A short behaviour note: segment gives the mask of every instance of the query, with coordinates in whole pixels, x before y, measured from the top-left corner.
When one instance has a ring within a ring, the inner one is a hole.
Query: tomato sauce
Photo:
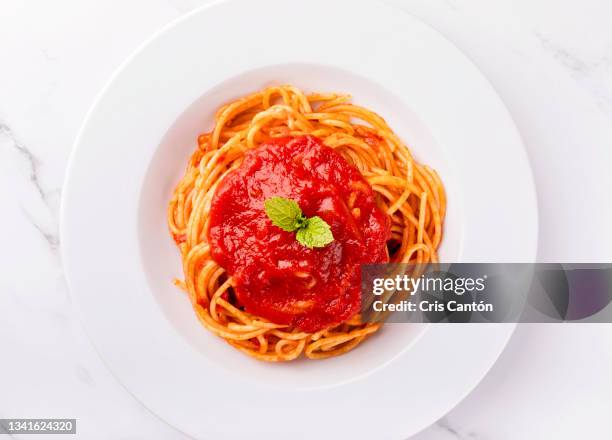
[[[389,260],[386,243],[390,236],[390,217],[376,206],[373,191],[358,170],[347,162],[342,156],[313,136],[300,136],[274,139],[247,153],[240,167],[227,175],[220,183],[213,197],[210,212],[208,235],[212,256],[234,279],[236,300],[246,311],[275,323],[292,325],[304,331],[313,332],[341,323],[359,312],[361,296],[360,287],[360,264],[383,263]],[[264,210],[264,201],[275,196],[296,200],[306,217],[319,216],[330,225],[335,240],[325,247],[309,249],[297,241],[294,232],[287,232],[272,224]]]

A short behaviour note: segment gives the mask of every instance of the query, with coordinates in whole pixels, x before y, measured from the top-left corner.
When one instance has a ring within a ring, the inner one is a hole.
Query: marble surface
[[[186,437],[150,413],[114,379],[92,347],[76,319],[64,278],[59,254],[58,217],[65,168],[74,138],[90,104],[113,70],[152,32],[208,0],[2,0],[0,7],[0,233],[0,417],[77,417],[80,439],[181,439]],[[537,183],[541,223],[538,255],[539,261],[612,261],[612,206],[610,202],[612,151],[612,4],[609,0],[390,0],[440,31],[460,48],[482,69],[505,101],[525,140]],[[612,439],[609,419],[612,408],[612,325],[520,325],[502,357],[475,391],[449,414],[413,439],[421,440]]]

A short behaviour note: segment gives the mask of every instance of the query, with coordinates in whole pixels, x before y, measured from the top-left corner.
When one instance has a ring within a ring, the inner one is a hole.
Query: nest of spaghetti
[[[425,264],[438,262],[437,250],[441,242],[446,205],[444,187],[437,173],[432,169],[415,161],[409,149],[393,132],[382,117],[367,109],[351,103],[351,95],[336,93],[305,93],[294,86],[274,86],[249,95],[222,106],[216,113],[214,129],[198,137],[198,147],[191,156],[184,175],[176,187],[168,207],[168,223],[171,234],[181,252],[184,280],[175,280],[175,284],[187,292],[194,310],[203,326],[249,356],[265,361],[289,361],[304,356],[311,359],[320,359],[340,355],[353,349],[381,328],[381,322],[362,322],[359,313],[338,325],[311,333],[287,325],[277,324],[249,313],[237,301],[234,292],[235,281],[211,256],[210,246],[207,241],[208,215],[216,188],[226,175],[239,167],[246,152],[274,138],[290,136],[313,135],[332,148],[358,169],[375,193],[377,206],[387,213],[391,221],[391,233],[387,246],[390,262]]]

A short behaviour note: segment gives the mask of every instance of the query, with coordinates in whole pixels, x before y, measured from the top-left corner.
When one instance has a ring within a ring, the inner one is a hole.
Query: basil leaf
[[[305,226],[297,231],[296,236],[297,241],[310,249],[317,247],[323,247],[332,242],[334,238],[329,225],[324,220],[317,216],[315,216],[310,218],[306,221]]]
[[[281,197],[274,197],[266,200],[264,203],[265,212],[272,222],[275,225],[288,232],[294,231],[302,225],[305,219],[303,218],[301,209],[295,201]]]

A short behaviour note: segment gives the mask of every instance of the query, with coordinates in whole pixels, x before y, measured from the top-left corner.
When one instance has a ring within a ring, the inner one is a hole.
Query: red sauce
[[[219,185],[212,200],[208,236],[213,258],[234,277],[236,300],[246,311],[279,324],[291,324],[304,331],[313,332],[340,323],[358,313],[360,308],[360,264],[388,262],[386,243],[390,235],[390,218],[376,206],[373,191],[357,169],[348,163],[342,156],[313,136],[276,138],[247,153],[240,167],[226,176]],[[264,210],[264,200],[276,196],[295,200],[307,217],[318,215],[330,225],[334,238],[333,242],[322,248],[309,249],[298,242],[293,232],[287,232],[272,224]],[[354,199],[351,210],[347,205]]]

